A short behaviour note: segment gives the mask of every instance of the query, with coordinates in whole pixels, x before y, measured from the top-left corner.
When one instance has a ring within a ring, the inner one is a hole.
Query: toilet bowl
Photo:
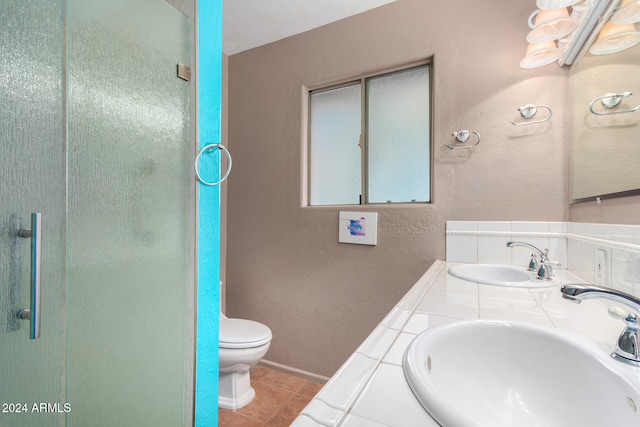
[[[271,330],[266,326],[258,322],[244,319],[227,318],[221,314],[220,325],[219,358],[219,397],[218,404],[220,408],[233,410],[241,408],[251,402],[255,396],[255,391],[250,383],[250,371],[263,357],[268,351],[272,337]]]

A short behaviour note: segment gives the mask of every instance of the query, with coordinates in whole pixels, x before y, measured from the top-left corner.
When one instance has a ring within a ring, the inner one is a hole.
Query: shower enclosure
[[[190,83],[177,76],[177,64],[190,64],[191,29],[188,18],[160,0],[1,0],[0,89],[0,138],[0,426],[168,426],[191,425],[193,416],[194,348],[195,183],[191,166],[195,150],[191,128]]]

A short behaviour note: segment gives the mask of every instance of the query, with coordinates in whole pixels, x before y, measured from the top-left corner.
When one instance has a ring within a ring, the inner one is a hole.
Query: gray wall
[[[399,0],[389,5],[265,46],[228,57],[228,138],[235,165],[228,183],[227,259],[226,263],[227,315],[259,320],[273,329],[273,342],[266,359],[321,375],[331,376],[389,310],[435,260],[445,258],[445,221],[450,220],[526,220],[565,221],[569,219],[567,169],[569,153],[564,122],[570,117],[565,107],[567,71],[555,65],[529,71],[518,67],[526,48],[527,18],[535,7],[535,1]],[[302,207],[304,124],[303,98],[305,86],[332,82],[434,56],[434,125],[433,203],[428,205],[378,206],[362,208],[379,212],[379,244],[374,247],[338,244],[338,208]],[[517,107],[529,103],[550,105],[554,111],[553,119],[543,125],[515,128],[509,121],[517,118]],[[474,150],[449,151],[443,144],[452,142],[451,132],[461,129],[478,130],[483,142]]]

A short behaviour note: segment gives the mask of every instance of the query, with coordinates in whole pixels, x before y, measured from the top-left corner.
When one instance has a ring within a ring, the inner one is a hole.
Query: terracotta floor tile
[[[219,409],[218,426],[221,427],[261,427],[264,425],[262,423],[251,419],[240,414],[236,412],[227,410]]]
[[[251,369],[250,376],[251,383],[253,386],[253,384],[261,379],[271,371],[271,369],[265,367],[260,365],[257,365],[252,371]]]
[[[275,370],[271,370],[259,380],[260,383],[265,384],[281,389],[289,391],[293,393],[297,393],[302,387],[306,385],[307,381],[305,379],[288,374]]]
[[[298,394],[312,398],[317,394],[324,385],[325,384],[322,384],[310,381],[307,381],[305,385],[298,391]]]
[[[219,409],[219,427],[288,427],[324,385],[259,365],[251,371],[251,383],[257,393],[253,401],[246,406],[235,411]]]
[[[253,386],[256,392],[256,396],[253,401],[246,406],[237,410],[237,412],[257,421],[264,423],[277,413],[291,398],[295,393],[274,387],[259,381]]]
[[[264,424],[264,427],[289,427],[291,424],[308,403],[311,399],[308,397],[297,394],[290,399],[279,411]]]

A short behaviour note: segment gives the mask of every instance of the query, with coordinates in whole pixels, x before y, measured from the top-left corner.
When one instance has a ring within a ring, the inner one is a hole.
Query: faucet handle
[[[553,275],[553,271],[552,266],[549,265],[545,262],[543,262],[538,270],[537,275],[537,279],[544,280],[551,280],[551,279]]]
[[[628,328],[633,328],[637,329],[638,328],[637,321],[637,317],[634,313],[629,313],[624,319],[625,323]]]
[[[538,274],[537,278],[541,280],[550,280],[554,277],[553,271],[553,267],[558,267],[561,265],[559,262],[546,259],[541,261],[540,266],[538,270]]]
[[[544,253],[541,257],[541,261],[549,261],[549,249],[547,248],[544,249]]]
[[[626,325],[625,329],[619,337],[613,355],[614,358],[621,358],[630,363],[639,366],[640,364],[640,341],[638,329],[637,318],[636,314],[629,313],[624,319]]]

